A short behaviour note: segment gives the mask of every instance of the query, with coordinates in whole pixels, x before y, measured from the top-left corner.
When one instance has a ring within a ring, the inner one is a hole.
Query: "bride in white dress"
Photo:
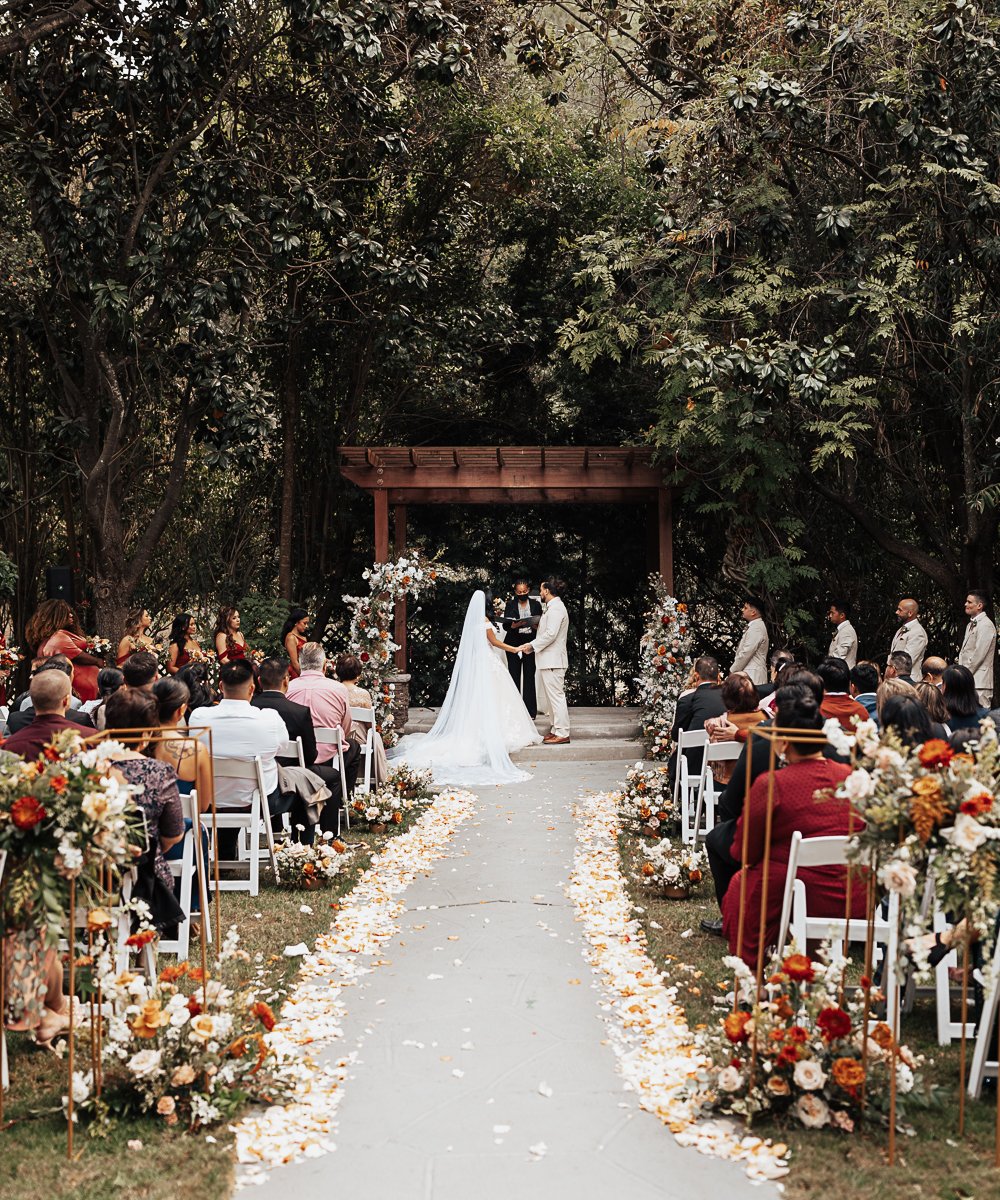
[[[520,782],[531,777],[511,763],[510,752],[542,741],[506,666],[506,653],[517,651],[500,640],[486,614],[485,593],[479,589],[470,601],[448,691],[433,727],[426,735],[415,734],[404,737],[389,753],[389,759],[404,759],[412,768],[433,768],[435,782],[463,786],[475,786]]]

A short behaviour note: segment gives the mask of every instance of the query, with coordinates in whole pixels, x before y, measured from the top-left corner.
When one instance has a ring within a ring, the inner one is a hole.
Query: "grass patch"
[[[29,1034],[7,1034],[11,1088],[5,1095],[4,1114],[7,1127],[0,1131],[0,1195],[6,1200],[133,1200],[176,1200],[179,1188],[188,1194],[214,1198],[229,1194],[234,1174],[232,1139],[225,1124],[190,1136],[166,1126],[163,1121],[151,1117],[119,1119],[104,1136],[91,1136],[88,1123],[78,1125],[74,1141],[77,1158],[71,1163],[66,1158],[66,1123],[59,1108],[66,1089],[66,1063],[49,1052],[36,1049]],[[284,945],[304,942],[309,946],[332,925],[338,901],[352,889],[386,836],[353,829],[341,835],[353,852],[329,888],[308,892],[275,888],[262,870],[260,895],[221,892],[222,932],[235,923],[250,961],[229,960],[220,975],[231,988],[247,987],[262,970],[263,986],[278,993],[269,1000],[276,1012],[296,977],[301,959],[283,957]],[[192,942],[190,960],[200,962],[200,949]],[[131,1151],[126,1143],[139,1138],[143,1150]],[[89,1052],[81,1043],[79,1050],[89,1064]],[[302,904],[313,908],[311,913],[300,912]],[[214,1144],[206,1140],[206,1132],[218,1139]],[[162,955],[161,966],[173,960]]]
[[[958,1139],[958,1046],[937,1046],[933,996],[919,996],[914,1011],[903,1018],[901,1036],[914,1052],[925,1056],[924,1079],[935,1088],[935,1101],[929,1108],[906,1103],[905,1116],[915,1136],[897,1136],[897,1166],[887,1167],[887,1130],[877,1124],[849,1135],[828,1130],[806,1131],[796,1123],[754,1122],[753,1133],[787,1143],[792,1151],[790,1175],[784,1180],[786,1196],[798,1200],[867,1194],[891,1198],[918,1197],[922,1200],[979,1200],[1000,1195],[1000,1172],[994,1166],[995,1099],[988,1091],[981,1102],[966,1104],[966,1136]],[[644,859],[637,838],[623,837],[620,842],[629,892],[646,935],[648,953],[676,990],[691,1028],[703,1027],[725,1015],[726,1009],[713,1006],[713,997],[724,995],[732,987],[721,962],[728,949],[723,939],[701,932],[700,920],[719,916],[708,879],[698,897],[683,901],[665,900],[638,883],[635,876]]]

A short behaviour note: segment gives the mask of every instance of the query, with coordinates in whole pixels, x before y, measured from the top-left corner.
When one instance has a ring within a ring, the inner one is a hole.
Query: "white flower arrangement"
[[[310,845],[287,841],[277,848],[276,857],[282,886],[288,888],[314,888],[330,884],[340,871],[348,847],[328,833]]]
[[[703,849],[681,844],[673,845],[665,838],[651,844],[643,842],[642,850],[646,860],[640,868],[639,877],[644,886],[688,890],[696,889],[708,873],[707,855]]]
[[[637,680],[642,717],[643,736],[654,759],[663,760],[669,756],[672,743],[670,733],[673,723],[677,700],[691,667],[693,642],[690,630],[688,607],[669,594],[661,576],[655,572],[650,578],[653,600],[640,643],[640,666]]]
[[[667,835],[669,823],[674,815],[673,797],[669,794],[669,781],[666,767],[639,763],[629,769],[617,795],[619,812],[624,826],[627,831],[653,837],[663,837]]]

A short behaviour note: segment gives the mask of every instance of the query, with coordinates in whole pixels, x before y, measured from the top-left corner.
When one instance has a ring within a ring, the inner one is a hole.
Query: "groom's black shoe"
[[[723,936],[723,922],[721,918],[712,920],[708,919],[701,920],[700,927],[705,932],[718,936]]]

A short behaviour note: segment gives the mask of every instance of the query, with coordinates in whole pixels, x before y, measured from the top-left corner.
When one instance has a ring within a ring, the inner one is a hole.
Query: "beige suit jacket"
[[[769,638],[764,621],[760,618],[755,618],[749,622],[737,649],[731,672],[741,671],[746,673],[755,685],[761,685],[767,681],[767,656],[769,645]]]
[[[539,670],[568,667],[567,639],[568,635],[568,613],[562,600],[558,597],[553,597],[547,604],[534,639],[531,644],[534,651],[536,666]]]
[[[958,660],[960,664],[968,668],[973,674],[977,691],[984,693],[992,693],[994,680],[994,659],[996,646],[997,632],[995,625],[985,613],[980,613],[969,621]]]
[[[828,651],[828,656],[841,658],[847,662],[848,667],[852,669],[856,666],[858,657],[858,636],[852,624],[848,619],[837,626]]]
[[[895,635],[892,642],[890,653],[900,651],[908,653],[912,658],[911,678],[916,681],[920,680],[923,674],[922,665],[928,642],[927,634],[918,619],[914,619],[900,626]]]

